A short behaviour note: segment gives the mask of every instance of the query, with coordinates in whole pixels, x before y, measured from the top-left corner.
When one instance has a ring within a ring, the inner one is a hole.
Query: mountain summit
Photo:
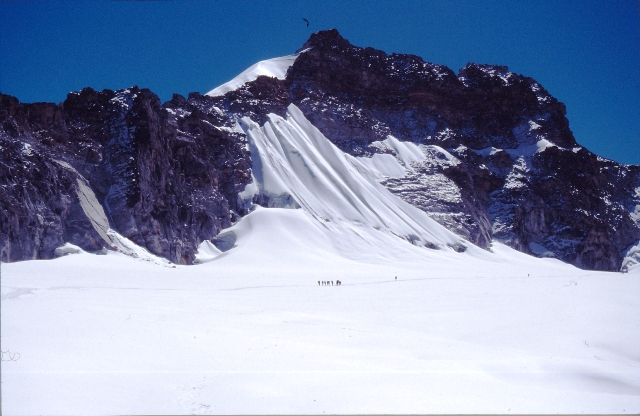
[[[489,248],[497,240],[528,254],[559,259],[584,269],[620,271],[640,261],[640,166],[624,165],[598,157],[577,143],[569,127],[565,107],[533,79],[510,72],[507,67],[469,63],[457,73],[413,55],[393,54],[352,45],[335,30],[314,33],[295,55],[263,61],[205,95],[193,93],[187,98],[177,95],[163,105],[152,91],[135,87],[116,91],[87,89],[69,94],[63,104],[21,104],[15,97],[0,95],[0,246],[2,262],[54,257],[67,242],[95,253],[106,248],[133,253],[136,246],[176,263],[193,264],[200,245],[209,242],[226,251],[234,246],[234,233],[224,231],[258,206],[300,209],[310,212],[327,233],[358,233],[372,243],[381,235],[394,237],[424,248],[463,251]]]

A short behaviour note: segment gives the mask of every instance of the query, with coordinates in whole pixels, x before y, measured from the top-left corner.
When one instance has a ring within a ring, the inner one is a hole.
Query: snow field
[[[632,266],[626,274],[583,271],[554,259],[537,259],[496,243],[490,252],[469,244],[378,184],[382,177],[400,177],[424,157],[423,148],[390,138],[380,143],[396,153],[361,160],[340,152],[292,105],[285,119],[272,115],[263,127],[246,118],[238,123],[247,134],[253,162],[253,181],[240,196],[249,204],[254,196],[267,196],[269,208],[258,207],[220,235],[233,234],[233,247],[223,252],[208,241],[200,244],[196,266],[174,266],[109,230],[105,231],[120,251],[94,256],[67,244],[60,251],[74,253],[54,260],[3,264],[1,285],[2,414],[167,414],[474,413],[640,413],[640,268]],[[103,213],[87,208],[87,215],[100,225]],[[322,280],[342,280],[342,286],[318,286]],[[89,203],[95,198],[89,188],[81,189]],[[282,61],[275,66],[287,72]]]
[[[416,247],[398,238],[358,259],[343,256],[303,210],[258,209],[240,221],[236,247],[202,265],[171,268],[112,252],[105,256],[75,254],[52,260],[2,264],[2,351],[19,352],[19,360],[2,362],[3,414],[224,413],[398,413],[459,412],[498,413],[520,412],[623,413],[640,411],[640,357],[636,351],[640,341],[640,274],[586,272],[551,259],[535,259],[495,243],[492,253],[460,253]],[[342,286],[318,286],[317,280],[343,280]],[[397,260],[375,255],[384,251],[394,252]]]

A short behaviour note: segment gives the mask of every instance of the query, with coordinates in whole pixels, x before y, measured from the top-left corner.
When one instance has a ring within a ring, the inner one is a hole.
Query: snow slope
[[[250,201],[256,195],[260,195],[272,206],[300,207],[314,217],[330,234],[339,243],[345,242],[344,233],[354,233],[367,242],[379,241],[382,233],[406,240],[417,246],[439,249],[479,250],[433,220],[425,213],[395,196],[377,181],[381,175],[368,160],[362,161],[342,152],[308,121],[297,107],[293,104],[288,107],[286,120],[272,113],[263,127],[247,118],[241,119],[241,125],[249,139],[253,163],[253,181],[240,196]],[[388,163],[381,170],[389,170]],[[394,158],[392,163],[401,168]],[[355,253],[359,251],[347,250]]]
[[[496,244],[493,252],[466,253],[420,248],[397,238],[388,238],[386,246],[366,246],[353,234],[351,243],[364,251],[356,260],[336,247],[309,213],[300,209],[258,208],[235,226],[236,247],[201,265],[168,268],[113,252],[105,256],[73,254],[54,260],[2,264],[2,354],[2,414],[232,414],[409,413],[636,413],[640,411],[640,301],[640,273],[623,274],[582,271],[553,259],[537,259]],[[318,280],[343,280],[342,286],[318,286]]]
[[[175,266],[153,261],[128,243],[119,251],[97,256],[66,245],[59,253],[71,253],[55,260],[3,264],[1,285],[2,414],[178,414],[465,413],[640,413],[640,268],[632,267],[627,274],[583,271],[554,259],[536,259],[495,243],[491,252],[472,246],[378,184],[381,178],[401,175],[423,156],[420,149],[389,139],[381,144],[395,149],[396,157],[381,154],[365,160],[343,154],[309,123],[295,106],[290,106],[285,119],[272,115],[263,127],[246,118],[238,122],[248,136],[253,163],[253,182],[241,194],[247,204],[257,198],[270,208],[258,207],[218,237],[218,247],[206,241],[200,246],[197,266]],[[100,210],[87,210],[100,224]]]
[[[255,80],[259,76],[263,76],[275,77],[279,79],[284,79],[286,75],[288,68],[292,65],[299,54],[285,56],[274,58],[258,62],[247,69],[231,80],[219,86],[205,94],[209,96],[219,96],[236,89],[248,82]]]

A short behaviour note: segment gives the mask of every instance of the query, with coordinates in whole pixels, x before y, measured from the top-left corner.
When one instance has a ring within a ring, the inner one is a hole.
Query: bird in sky
[[[306,26],[309,27],[309,22],[306,18],[302,18],[303,21],[306,22]]]

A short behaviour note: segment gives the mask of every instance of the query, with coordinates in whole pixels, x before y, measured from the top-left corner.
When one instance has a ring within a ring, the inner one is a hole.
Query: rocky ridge
[[[586,269],[619,270],[626,254],[640,240],[640,224],[636,214],[640,180],[640,166],[623,165],[599,157],[577,144],[569,128],[565,107],[533,79],[512,73],[504,66],[468,64],[456,74],[446,67],[429,63],[414,55],[386,54],[375,49],[355,47],[333,30],[314,34],[301,49],[306,51],[298,57],[283,82],[289,88],[292,100],[323,133],[346,152],[363,156],[382,151],[379,146],[371,146],[389,136],[423,145],[428,158],[414,168],[419,173],[384,181],[388,189],[424,210],[442,224],[483,248],[498,239],[518,250],[535,255],[553,256]]]
[[[244,144],[245,137],[234,130],[231,120],[214,112],[204,113],[180,96],[162,106],[156,95],[147,90],[135,88],[97,92],[89,88],[70,94],[62,104],[20,104],[14,97],[2,96],[0,146],[0,197],[2,222],[1,245],[3,261],[53,257],[55,248],[68,241],[89,251],[110,247],[109,241],[99,237],[80,204],[78,182],[87,183],[104,208],[111,228],[152,253],[179,263],[192,263],[199,242],[212,238],[232,223],[238,193],[250,179],[250,160]]]
[[[386,54],[375,49],[355,47],[333,30],[313,33],[283,80],[263,76],[217,98],[193,93],[187,98],[177,95],[163,105],[151,91],[137,88],[97,92],[88,88],[70,95],[59,105],[45,103],[23,104],[11,96],[0,96],[0,248],[3,261],[53,257],[56,248],[68,241],[92,252],[112,245],[99,232],[82,202],[87,186],[105,210],[109,228],[155,254],[177,263],[192,264],[198,243],[212,239],[248,210],[237,196],[251,180],[251,162],[244,134],[235,121],[246,116],[262,125],[270,112],[283,116],[292,103],[340,149],[358,158],[385,153],[401,158],[393,148],[382,143],[389,137],[418,144],[426,157],[411,162],[404,176],[383,178],[382,185],[450,229],[484,249],[496,239],[528,254],[556,257],[586,269],[619,270],[640,258],[640,166],[623,165],[599,157],[577,144],[569,128],[565,107],[534,80],[508,71],[507,67],[469,64],[457,74],[444,66],[428,63],[413,55]]]

